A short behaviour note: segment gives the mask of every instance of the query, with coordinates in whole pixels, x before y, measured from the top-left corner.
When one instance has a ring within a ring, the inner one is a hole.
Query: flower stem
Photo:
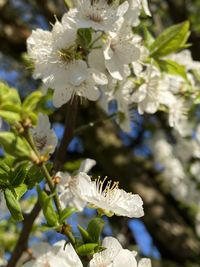
[[[61,207],[59,199],[53,183],[52,180],[51,175],[50,175],[48,170],[44,162],[41,165],[41,169],[45,177],[45,179],[47,183],[52,194],[54,194],[54,200],[56,208],[59,214],[61,213]],[[40,155],[36,147],[33,139],[29,131],[26,132],[25,137],[31,147],[37,156],[39,159],[40,157]]]

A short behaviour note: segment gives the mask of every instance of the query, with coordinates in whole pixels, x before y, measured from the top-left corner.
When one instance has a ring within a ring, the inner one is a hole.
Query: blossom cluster
[[[124,1],[119,5],[118,1],[109,4],[104,0],[90,0],[82,1],[80,0],[76,2],[76,7],[71,9],[62,17],[61,22],[57,20],[51,31],[45,31],[40,29],[34,30],[27,41],[28,53],[34,64],[34,78],[41,78],[45,89],[50,88],[54,90],[53,99],[54,106],[58,107],[71,100],[76,95],[94,101],[98,100],[101,107],[107,112],[109,111],[109,103],[113,102],[117,102],[117,110],[116,121],[124,131],[128,132],[131,130],[130,125],[131,116],[130,109],[136,106],[140,114],[147,113],[153,114],[164,106],[169,114],[169,125],[176,128],[182,135],[186,131],[187,125],[187,102],[181,97],[181,93],[186,92],[191,87],[196,88],[196,81],[190,70],[199,69],[199,63],[193,61],[189,51],[185,50],[177,54],[171,54],[165,59],[175,61],[186,68],[187,78],[176,74],[172,75],[166,72],[162,72],[158,66],[151,59],[151,55],[141,36],[135,33],[140,22],[139,16],[143,8],[147,16],[151,15],[146,1],[136,0],[138,1]]]
[[[74,266],[79,267],[83,267],[82,263],[79,258],[76,252],[71,244],[67,244],[64,248],[64,241],[60,241],[55,243],[53,247],[46,243],[41,243],[32,247],[32,251],[33,257],[37,259],[30,261],[23,266],[28,267],[42,267],[46,266],[51,267],[70,267]],[[137,264],[136,258],[137,252],[124,249],[122,247],[118,240],[112,237],[107,237],[103,239],[102,245],[105,250],[101,252],[95,254],[89,263],[88,267],[99,267],[103,266],[118,267],[151,267],[151,263],[149,259],[143,258]]]

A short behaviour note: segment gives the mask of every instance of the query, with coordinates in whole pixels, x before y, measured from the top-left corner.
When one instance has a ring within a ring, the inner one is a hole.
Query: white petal
[[[137,262],[133,253],[130,251],[126,249],[122,249],[116,256],[113,263],[113,267],[137,267]]]
[[[89,159],[89,158],[81,162],[81,165],[79,169],[79,172],[83,172],[88,173],[92,168],[92,167],[96,165],[96,161],[92,159]]]
[[[126,13],[129,7],[129,5],[128,1],[126,1],[120,5],[117,10],[117,16],[121,17],[122,16]]]
[[[66,89],[60,89],[60,90],[58,89],[54,91],[53,98],[53,105],[58,108],[62,106],[64,104],[68,102],[71,98],[73,94],[73,89],[70,87]],[[70,86],[69,84],[65,86]]]
[[[81,60],[77,60],[74,64],[73,63],[67,71],[67,75],[69,79],[69,82],[74,86],[79,86],[82,82],[86,80],[88,76],[87,65],[85,61]]]
[[[103,239],[102,246],[108,249],[107,251],[111,250],[115,253],[113,254],[116,255],[120,252],[119,251],[123,249],[121,245],[117,239],[111,236],[107,236],[109,237],[106,237]]]
[[[146,258],[144,258],[140,260],[138,266],[139,267],[151,267],[152,265],[151,264],[151,260]]]
[[[92,77],[94,80],[96,84],[100,85],[104,85],[108,83],[108,79],[106,75],[103,73],[95,69],[89,69],[90,74],[91,72]]]
[[[145,12],[148,16],[151,16],[151,13],[149,9],[147,0],[142,0],[142,5]]]

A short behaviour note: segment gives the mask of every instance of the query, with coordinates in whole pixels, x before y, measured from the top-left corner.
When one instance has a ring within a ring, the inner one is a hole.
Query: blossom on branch
[[[151,267],[151,261],[148,259],[141,259],[138,264],[135,257],[137,253],[138,252],[132,251],[127,250],[129,249],[124,249],[116,238],[109,236],[110,237],[105,237],[102,243],[102,247],[106,249],[101,252],[97,253],[93,255],[93,259],[90,262],[89,267],[99,267],[103,266],[116,267]]]
[[[35,260],[32,260],[24,265],[22,266],[27,267],[70,267],[74,266],[79,267],[83,267],[83,266],[76,252],[70,243],[68,244],[64,247],[65,243],[65,241],[60,241],[51,246],[47,243],[41,243],[37,244],[32,247],[32,253]]]
[[[48,116],[40,113],[39,116],[38,121],[38,125],[30,130],[30,132],[33,138],[34,143],[40,155],[47,156],[50,154],[51,154],[54,152],[57,145],[57,138],[55,133],[53,129],[51,129],[51,127]]]

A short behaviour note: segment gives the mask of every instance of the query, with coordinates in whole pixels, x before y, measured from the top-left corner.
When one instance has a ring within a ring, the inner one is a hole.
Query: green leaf
[[[181,65],[174,61],[169,59],[165,59],[167,60],[157,60],[157,62],[162,71],[166,72],[173,75],[178,75],[185,79],[186,81],[187,79],[186,69],[185,66]]]
[[[44,216],[45,216],[47,223],[50,226],[54,226],[59,225],[58,218],[58,216],[54,209],[52,200],[52,196],[48,196],[45,192],[41,190],[39,186],[38,185],[37,189],[39,197],[40,204],[42,208]]]
[[[95,251],[99,246],[99,244],[93,243],[86,243],[88,244],[84,244],[80,246],[76,249],[77,253],[81,256],[86,256],[86,255],[95,253]]]
[[[79,225],[77,226],[82,237],[83,242],[86,243],[91,243],[92,241],[92,240],[87,230],[86,230],[82,227]]]
[[[10,173],[10,182],[13,187],[17,187],[24,182],[25,179],[28,171],[28,167],[29,163],[25,162],[26,163],[23,163],[18,166],[12,171]]]
[[[13,164],[13,159],[9,158],[11,157],[7,157],[2,160],[0,160],[0,188],[3,189],[4,189],[10,186],[9,179],[9,175],[11,168]]]
[[[22,105],[23,109],[28,111],[32,111],[34,110],[41,99],[43,95],[42,94],[40,91],[36,91],[34,92],[27,97],[25,99]]]
[[[13,156],[25,158],[29,157],[31,150],[31,149],[25,139],[22,138],[15,135],[14,133],[10,132],[0,132],[0,145],[4,148],[5,152]]]
[[[0,117],[1,117],[6,121],[11,124],[15,123],[16,121],[20,121],[20,114],[10,111],[8,111],[0,110]]]
[[[31,189],[37,184],[41,182],[44,177],[43,172],[42,174],[41,168],[36,165],[33,165],[28,171],[26,177],[25,182],[27,185],[29,189]]]
[[[151,56],[157,58],[165,56],[170,54],[176,52],[181,49],[184,48],[190,34],[189,27],[190,26],[188,21],[182,23],[174,25],[170,27],[160,34],[152,44],[150,47]]]
[[[65,208],[60,214],[59,220],[61,224],[69,217],[75,212],[78,211],[74,208]]]
[[[19,184],[21,185],[15,188],[15,192],[17,196],[17,200],[21,199],[22,196],[26,193],[28,188],[27,189],[27,185],[23,184]]]
[[[22,214],[20,205],[16,198],[14,194],[10,189],[6,189],[4,192],[4,194],[7,206],[12,216],[15,221],[21,221],[23,220],[23,216]]]
[[[98,243],[100,239],[100,236],[101,234],[105,223],[103,219],[99,218],[95,218],[93,219],[92,219],[88,225],[88,226],[87,230],[93,242]]]
[[[5,102],[10,103],[11,103],[16,106],[21,106],[21,102],[19,94],[17,90],[17,89],[9,87],[9,86],[4,83],[0,82],[0,108],[1,110],[1,105],[5,103]]]
[[[78,37],[80,38],[78,38],[80,45],[86,48],[87,47],[88,47],[92,40],[92,30],[89,28],[82,28],[78,29]]]

